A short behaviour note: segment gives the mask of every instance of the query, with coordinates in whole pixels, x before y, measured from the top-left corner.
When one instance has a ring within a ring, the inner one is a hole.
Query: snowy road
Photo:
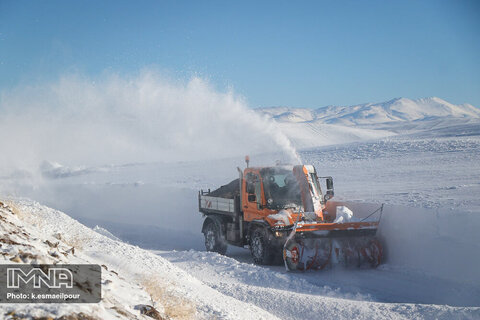
[[[213,253],[193,251],[171,252],[155,252],[159,255],[193,275],[204,283],[226,295],[257,306],[283,319],[305,319],[317,315],[325,319],[352,318],[362,319],[381,318],[402,318],[449,319],[480,318],[480,308],[462,308],[450,307],[440,304],[451,304],[454,300],[460,305],[470,304],[478,306],[479,288],[453,285],[449,282],[419,274],[415,274],[391,270],[387,265],[377,270],[343,270],[337,269],[320,272],[294,273],[287,273],[282,266],[262,267],[251,264],[248,250],[235,249],[226,257]]]
[[[340,292],[349,297],[362,296],[368,297],[373,301],[391,303],[447,304],[454,306],[478,306],[480,302],[480,288],[476,286],[470,286],[460,285],[451,281],[428,275],[424,273],[409,271],[388,265],[383,265],[374,270],[366,269],[359,270],[354,268],[346,269],[339,267],[329,270],[324,270],[320,272],[293,273],[287,273],[283,265],[263,267],[275,272],[286,273],[297,279],[302,279],[313,285],[321,287],[328,286],[336,292]],[[244,263],[253,264],[252,260],[248,249],[230,248],[227,256]],[[167,254],[166,258],[172,262]]]

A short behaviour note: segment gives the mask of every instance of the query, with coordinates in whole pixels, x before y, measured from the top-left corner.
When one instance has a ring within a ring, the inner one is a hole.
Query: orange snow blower
[[[247,159],[247,168],[243,170],[238,168],[239,178],[214,191],[199,191],[199,211],[206,216],[202,229],[205,237],[206,250],[225,254],[228,245],[249,246],[255,264],[270,264],[283,258],[287,270],[323,269],[328,266],[336,264],[377,267],[381,262],[383,253],[382,246],[376,235],[380,219],[372,220],[377,215],[381,217],[383,206],[361,219],[355,217],[349,209],[342,206],[327,209],[327,202],[334,196],[333,177],[320,177],[325,180],[326,194],[322,193],[320,182],[315,169],[312,165],[257,167],[249,168]]]

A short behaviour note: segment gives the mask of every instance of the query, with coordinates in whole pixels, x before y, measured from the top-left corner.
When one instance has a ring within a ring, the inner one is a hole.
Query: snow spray
[[[272,120],[268,120],[249,108],[243,99],[231,91],[223,92],[216,90],[205,80],[198,77],[183,82],[169,79],[157,72],[145,71],[133,76],[105,75],[95,79],[77,75],[65,76],[54,82],[31,86],[22,86],[2,92],[0,99],[0,143],[9,153],[1,157],[1,167],[37,167],[46,159],[68,165],[93,165],[159,161],[189,161],[243,156],[247,154],[276,153],[280,151],[292,161],[300,162],[298,155],[288,138],[278,129]]]

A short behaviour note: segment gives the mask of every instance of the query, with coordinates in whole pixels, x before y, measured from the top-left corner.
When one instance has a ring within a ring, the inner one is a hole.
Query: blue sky
[[[197,75],[207,78],[222,91],[231,86],[235,92],[245,97],[251,107],[285,105],[300,107],[318,107],[331,104],[341,105],[382,101],[401,96],[412,98],[437,96],[454,103],[470,103],[480,108],[480,1],[186,1],[30,1],[0,0],[0,90],[4,91],[17,86],[54,81],[64,74],[79,73],[93,78],[111,72],[129,75],[144,69],[155,69],[181,79]]]

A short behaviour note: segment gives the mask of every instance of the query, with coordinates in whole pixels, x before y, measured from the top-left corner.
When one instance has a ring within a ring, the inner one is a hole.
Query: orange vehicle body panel
[[[265,207],[266,201],[265,197],[263,181],[260,172],[260,168],[248,168],[244,170],[244,179],[242,179],[242,206],[244,213],[244,221],[250,222],[254,220],[263,220],[269,215],[277,213],[277,211],[269,209]],[[248,202],[248,195],[246,185],[247,181],[246,181],[245,177],[248,173],[252,173],[257,175],[260,179],[261,195],[261,201],[262,209],[258,209],[257,202]]]
[[[266,204],[267,202],[265,198],[264,186],[260,172],[261,168],[246,168],[243,173],[242,186],[242,209],[244,213],[244,221],[250,222],[256,220],[263,220],[272,225],[272,219],[266,218],[270,215],[278,213],[278,211],[266,208]],[[323,214],[322,209],[320,212],[316,212],[319,221],[315,223],[300,223],[297,227],[297,232],[325,231],[340,230],[348,230],[366,228],[377,228],[380,222],[359,222],[339,223],[325,222],[328,221],[333,221],[334,217],[330,215],[328,217]],[[261,208],[258,208],[257,202],[248,202],[247,183],[246,175],[250,173],[257,175],[259,180],[260,180]],[[293,225],[297,219],[299,213],[295,213],[291,212],[291,224]],[[303,172],[308,177],[308,172]]]

